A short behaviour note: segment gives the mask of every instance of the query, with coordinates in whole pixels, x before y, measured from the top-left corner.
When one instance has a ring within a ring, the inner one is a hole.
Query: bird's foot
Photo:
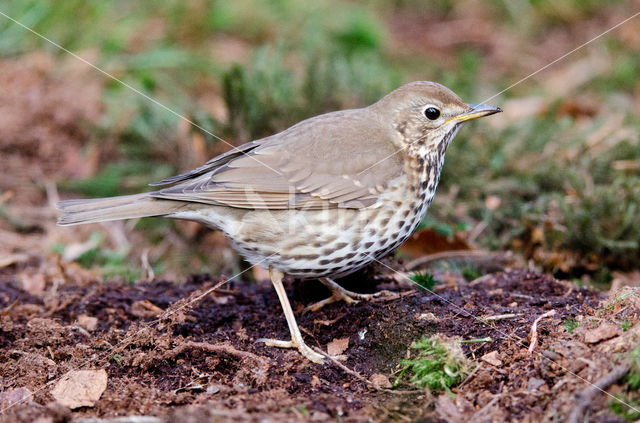
[[[328,304],[341,300],[347,303],[357,303],[360,301],[371,301],[380,300],[385,301],[399,299],[403,294],[394,293],[390,291],[384,290],[369,294],[357,293],[346,289],[327,277],[320,280],[326,287],[330,289],[332,296],[308,306],[302,312],[316,311]]]
[[[305,357],[311,361],[320,364],[324,364],[323,355],[316,352],[307,345],[302,341],[292,341],[294,340],[287,341],[265,338],[262,338],[255,341],[258,342],[262,342],[268,346],[283,348],[295,348]]]
[[[264,342],[267,346],[271,346],[283,348],[296,348],[306,358],[315,363],[322,364],[324,363],[322,355],[314,351],[308,346],[304,342],[286,294],[282,281],[284,274],[270,266],[269,271],[270,277],[280,301],[282,308],[290,330],[291,337],[291,341],[286,341],[262,338],[255,342]]]

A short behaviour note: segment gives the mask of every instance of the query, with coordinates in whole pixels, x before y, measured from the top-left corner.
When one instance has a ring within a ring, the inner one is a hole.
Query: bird
[[[453,91],[436,82],[416,81],[401,86],[367,107],[330,112],[304,120],[278,133],[237,146],[191,171],[150,184],[156,191],[107,198],[64,200],[56,205],[63,212],[57,224],[68,225],[156,216],[195,221],[222,232],[230,239],[235,249],[250,263],[268,268],[271,281],[279,298],[290,332],[290,340],[260,338],[267,346],[295,348],[310,361],[322,364],[324,357],[304,342],[283,285],[285,275],[300,279],[318,279],[330,289],[332,295],[313,309],[333,301],[342,300],[353,302],[372,298],[377,294],[360,294],[344,289],[333,280],[354,272],[383,257],[403,243],[419,225],[434,197],[439,181],[446,151],[464,122],[501,112],[500,108],[490,105],[465,103]]]

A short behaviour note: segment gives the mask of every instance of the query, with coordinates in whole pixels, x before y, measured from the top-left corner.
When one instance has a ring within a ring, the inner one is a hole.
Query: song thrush
[[[328,113],[305,120],[277,134],[247,143],[214,158],[202,166],[186,173],[168,178],[152,185],[171,185],[152,192],[111,198],[62,201],[58,206],[64,213],[57,223],[67,225],[150,216],[160,216],[197,221],[224,232],[241,254],[250,262],[268,267],[291,332],[291,341],[264,340],[268,345],[297,348],[308,359],[321,364],[323,357],[304,343],[282,284],[284,273],[299,278],[318,278],[331,289],[333,296],[326,302],[338,299],[352,301],[368,297],[345,290],[330,279],[349,274],[382,257],[405,241],[423,218],[433,198],[438,184],[446,150],[463,122],[500,112],[499,107],[467,104],[445,86],[431,82],[413,82],[397,89],[369,107]]]

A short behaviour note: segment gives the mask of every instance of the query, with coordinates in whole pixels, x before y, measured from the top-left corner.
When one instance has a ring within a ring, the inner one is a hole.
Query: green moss
[[[640,409],[640,402],[628,396],[624,395],[618,395],[615,397],[619,400],[614,400],[612,399],[609,403],[609,409],[615,414],[621,417],[628,422],[634,422],[640,420],[640,412],[636,410]],[[629,404],[632,408],[631,408],[625,404]]]
[[[471,265],[466,265],[468,266],[463,267],[461,271],[462,274],[466,281],[470,282],[475,280],[482,276],[482,272],[476,267]]]
[[[430,273],[426,272],[424,273],[420,273],[410,276],[410,279],[418,285],[422,289],[426,290],[431,291],[437,283],[437,282]]]
[[[401,361],[402,369],[394,384],[396,387],[407,373],[411,374],[410,383],[418,387],[439,391],[446,391],[463,381],[469,371],[469,364],[457,342],[438,336],[422,337],[410,347],[416,352],[414,358]]]
[[[566,331],[570,334],[572,334],[575,329],[579,326],[579,324],[576,320],[572,319],[565,319],[563,323]]]

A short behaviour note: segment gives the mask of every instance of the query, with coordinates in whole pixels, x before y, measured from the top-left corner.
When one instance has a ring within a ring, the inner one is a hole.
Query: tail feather
[[[147,193],[132,195],[94,199],[61,201],[55,206],[64,213],[58,220],[58,225],[64,226],[88,223],[118,220],[133,218],[167,215],[184,209],[186,203],[178,201],[158,199],[152,197]]]

